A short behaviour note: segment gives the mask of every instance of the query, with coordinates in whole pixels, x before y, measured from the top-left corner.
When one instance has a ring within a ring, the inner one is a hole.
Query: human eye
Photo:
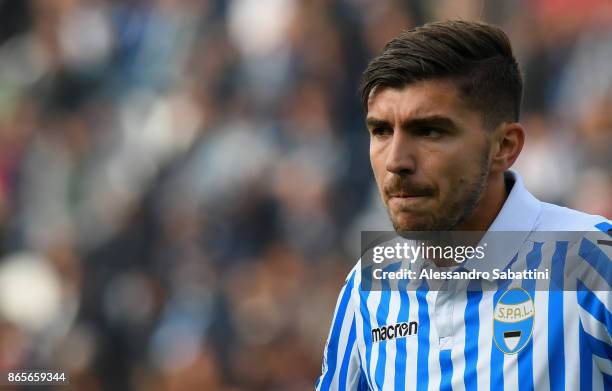
[[[444,130],[439,128],[431,127],[424,127],[418,129],[417,132],[418,135],[424,137],[428,138],[435,139],[442,137],[444,134]]]
[[[370,132],[372,136],[378,138],[382,138],[387,137],[393,134],[393,129],[388,127],[375,127],[370,129]]]

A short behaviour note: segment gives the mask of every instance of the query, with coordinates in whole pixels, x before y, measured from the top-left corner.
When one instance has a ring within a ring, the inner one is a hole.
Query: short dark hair
[[[519,120],[523,84],[521,74],[508,37],[500,28],[483,22],[456,20],[433,22],[403,32],[386,44],[381,54],[370,62],[364,73],[360,91],[364,110],[367,114],[369,94],[377,87],[399,88],[419,81],[433,79],[447,79],[455,82],[471,108],[483,113],[483,122],[486,127],[493,128],[506,121],[514,122]]]

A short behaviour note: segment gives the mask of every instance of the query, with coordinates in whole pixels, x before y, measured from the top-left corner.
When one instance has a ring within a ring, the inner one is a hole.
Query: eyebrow
[[[448,117],[440,115],[433,115],[431,116],[412,118],[401,123],[401,128],[404,129],[430,127],[438,127],[453,130],[458,129],[457,123]],[[389,121],[372,117],[368,117],[366,120],[366,124],[368,128],[384,127],[391,128],[391,124]]]

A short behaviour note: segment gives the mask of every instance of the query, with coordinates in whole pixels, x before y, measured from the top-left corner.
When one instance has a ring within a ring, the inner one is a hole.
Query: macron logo
[[[417,334],[418,328],[418,324],[415,320],[411,322],[404,322],[391,325],[378,327],[371,330],[373,342],[377,342],[381,341],[390,340],[397,338],[402,338],[413,335]]]

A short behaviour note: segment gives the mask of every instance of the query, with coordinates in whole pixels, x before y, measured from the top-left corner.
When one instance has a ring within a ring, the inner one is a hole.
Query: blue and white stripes
[[[534,303],[534,323],[532,338],[518,354],[505,354],[494,344],[492,326],[495,306],[504,292],[513,287],[517,281],[498,281],[497,289],[478,290],[480,281],[472,281],[469,289],[457,293],[453,308],[453,329],[450,343],[446,341],[442,349],[435,321],[437,292],[429,289],[425,282],[416,290],[407,290],[405,283],[395,290],[369,291],[360,286],[361,276],[359,265],[351,272],[339,297],[326,348],[324,370],[316,385],[317,390],[489,390],[612,390],[612,299],[610,291],[594,291],[589,289],[591,281],[576,280],[576,289],[563,291],[565,260],[575,253],[586,267],[597,270],[597,278],[605,282],[610,276],[610,249],[586,238],[577,243],[562,241],[547,243],[526,241],[513,260],[522,267],[541,268],[554,263],[558,267],[551,272],[551,290],[538,289],[531,281],[518,282],[518,286],[528,292]],[[371,329],[413,321],[418,323],[418,333],[412,335],[373,342]]]

